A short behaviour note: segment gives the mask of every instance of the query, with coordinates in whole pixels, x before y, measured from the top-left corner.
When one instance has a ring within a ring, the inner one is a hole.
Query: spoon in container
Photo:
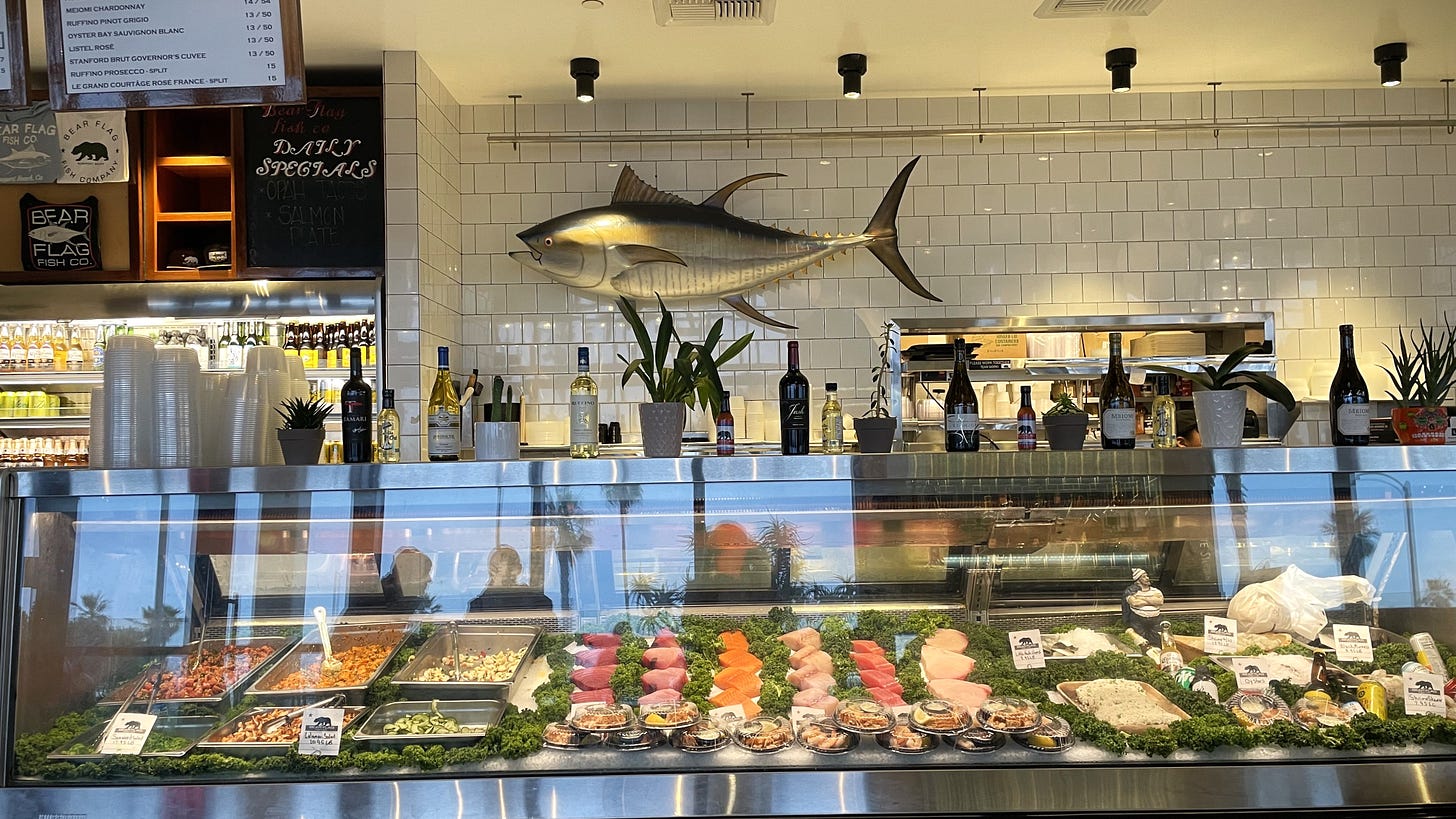
[[[325,655],[321,665],[322,672],[326,674],[336,674],[343,669],[343,663],[334,657],[326,621],[326,609],[322,606],[317,606],[313,611],[320,635],[321,642]]]

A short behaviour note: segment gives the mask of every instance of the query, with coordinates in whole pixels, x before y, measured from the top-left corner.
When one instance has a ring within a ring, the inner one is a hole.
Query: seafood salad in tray
[[[161,660],[161,677],[156,696],[156,703],[174,702],[209,703],[221,702],[294,644],[296,637],[240,637],[233,639],[206,639],[183,646]],[[145,700],[152,697],[153,679],[141,683],[141,677],[153,677],[158,670],[152,666],[121,685],[101,700],[104,705],[118,704],[135,688],[138,697]]]
[[[541,633],[539,628],[523,626],[500,626],[464,623],[450,623],[436,630],[394,678],[394,683],[411,697],[472,698],[503,698],[520,679],[536,649]]]
[[[264,756],[284,754],[290,750],[299,739],[302,729],[302,709],[262,707],[249,710],[233,721],[222,726],[197,743],[196,749],[240,756]],[[348,728],[366,709],[362,707],[347,707],[345,711],[343,727]]]
[[[345,693],[354,704],[362,704],[364,692],[383,672],[412,630],[408,623],[371,623],[334,626],[330,630],[334,660],[340,664],[336,670],[325,669],[325,655],[319,633],[315,631],[298,643],[249,688],[247,694],[270,701],[301,701],[317,693]]]

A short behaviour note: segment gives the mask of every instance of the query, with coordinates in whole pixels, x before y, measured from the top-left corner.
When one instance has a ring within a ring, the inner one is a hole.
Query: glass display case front
[[[1221,805],[1302,807],[1350,804],[1348,783],[1270,796],[1259,766],[1380,779],[1379,804],[1400,803],[1404,778],[1445,777],[1421,799],[1456,802],[1448,678],[1456,629],[1456,462],[1439,449],[1273,449],[621,460],[150,471],[27,470],[4,473],[10,684],[4,800],[24,795],[47,808],[83,805],[122,784],[378,785],[438,791],[441,772],[468,787],[547,788],[584,806],[582,815],[634,815],[589,791],[593,776],[693,777],[703,787],[684,813],[726,813],[720,775],[759,776],[763,812],[834,812],[786,783],[796,775],[855,776],[858,809],[868,812],[1073,808],[1036,789],[1074,776],[1147,777],[1165,810],[1205,807],[1192,784],[1209,763],[1238,770]],[[892,804],[868,795],[889,782],[923,792],[924,778],[980,795],[951,805],[930,792]],[[1144,798],[1108,809],[1153,808]]]

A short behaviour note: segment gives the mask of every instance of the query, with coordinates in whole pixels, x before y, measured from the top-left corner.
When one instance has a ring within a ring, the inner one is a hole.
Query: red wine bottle
[[[957,338],[954,343],[954,367],[947,391],[945,402],[945,448],[947,452],[970,452],[979,450],[979,415],[978,402],[967,371],[965,342],[963,338]]]
[[[1353,325],[1346,324],[1339,327],[1340,339],[1340,358],[1337,370],[1331,384],[1329,400],[1330,404],[1332,443],[1337,446],[1364,446],[1370,443],[1370,398],[1366,383],[1358,369],[1354,350]]]
[[[1129,380],[1123,367],[1122,354],[1122,336],[1120,332],[1111,332],[1109,336],[1109,367],[1107,375],[1104,379],[1099,399],[1101,441],[1103,449],[1133,449],[1136,443],[1135,432],[1136,415],[1134,394]]]
[[[345,463],[368,463],[373,461],[373,438],[371,425],[373,402],[372,389],[362,376],[362,353],[359,347],[351,347],[349,351],[350,377],[340,390],[343,459]]]
[[[799,370],[799,341],[788,341],[788,370],[779,383],[779,392],[781,435],[781,452],[785,455],[804,455],[809,453],[809,381]]]

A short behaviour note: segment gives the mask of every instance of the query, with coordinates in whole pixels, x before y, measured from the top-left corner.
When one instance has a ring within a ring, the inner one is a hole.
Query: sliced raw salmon
[[[752,671],[757,671],[762,668],[762,662],[756,657],[745,650],[730,650],[719,655],[718,660],[721,667],[727,668],[731,667],[746,668]]]
[[[747,651],[749,645],[746,636],[740,631],[726,632],[720,633],[719,638],[726,651]]]
[[[927,645],[922,648],[921,661],[927,680],[955,679],[963,680],[974,671],[975,663],[973,659],[958,653],[934,646]]]
[[[757,675],[743,668],[728,668],[719,672],[714,678],[714,684],[722,690],[736,689],[752,696],[758,695],[761,690],[761,680]]]
[[[734,705],[742,705],[747,719],[757,715],[761,710],[758,705],[754,703],[750,695],[735,689],[727,689],[709,698],[709,702],[715,707],[726,707]]]

